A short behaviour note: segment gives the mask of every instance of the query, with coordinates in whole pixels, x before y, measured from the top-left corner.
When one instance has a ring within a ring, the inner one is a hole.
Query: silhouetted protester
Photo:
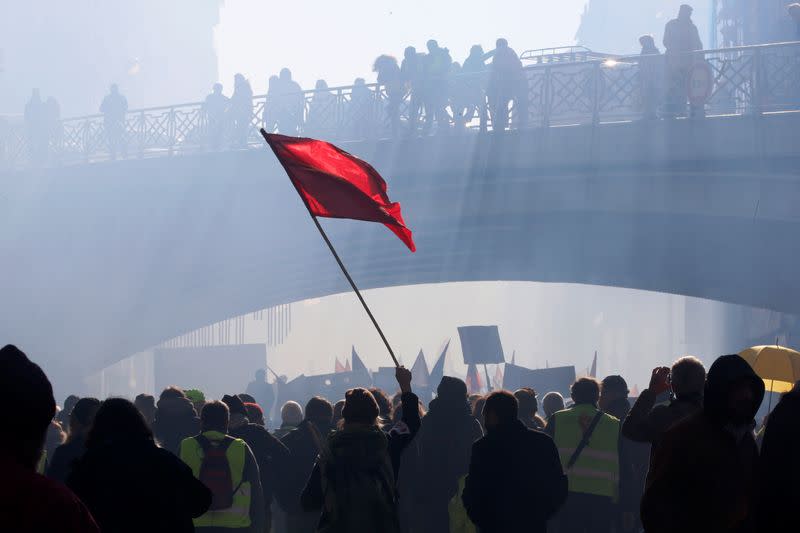
[[[265,531],[269,532],[272,519],[271,508],[273,497],[273,488],[278,481],[277,463],[286,461],[290,454],[288,449],[276,438],[263,427],[252,423],[248,420],[245,406],[238,396],[225,395],[222,400],[229,407],[230,417],[228,434],[232,437],[242,439],[250,448],[257,462],[259,471],[263,497]]]
[[[280,104],[278,93],[280,86],[280,79],[277,75],[273,75],[268,78],[268,87],[262,115],[263,126],[266,131],[270,133],[277,131],[278,126],[279,110],[278,108]]]
[[[423,134],[430,132],[435,120],[437,127],[437,132],[444,133],[450,128],[450,118],[446,110],[448,99],[448,78],[452,62],[449,50],[439,46],[436,40],[431,39],[427,43],[428,54],[423,57],[423,103],[425,111],[425,122],[423,128]]]
[[[138,409],[130,401],[120,398],[112,398],[103,402],[97,411],[86,441],[86,453],[74,466],[67,483],[86,504],[104,532],[179,531],[193,531],[191,519],[201,514],[211,505],[210,491],[192,476],[190,469],[172,454],[156,445],[151,431]]]
[[[252,396],[256,403],[260,405],[268,414],[275,403],[275,397],[272,384],[268,383],[266,379],[266,371],[262,369],[255,371],[254,380],[247,385],[246,393]]]
[[[205,513],[193,520],[196,531],[209,532],[221,532],[262,533],[266,527],[263,496],[258,465],[251,449],[243,440],[229,435],[230,414],[227,405],[219,400],[206,403],[201,413],[201,431],[198,435],[184,439],[180,446],[180,457],[190,468],[193,475],[209,488],[212,494],[210,507]]]
[[[496,47],[492,54],[493,58],[488,83],[487,92],[490,108],[492,112],[492,125],[494,131],[502,131],[509,127],[510,119],[509,105],[513,102],[514,106],[514,115],[518,126],[523,126],[527,120],[527,96],[524,92],[526,82],[521,61],[514,50],[510,48],[506,39],[501,38],[496,41]]]
[[[221,148],[226,131],[227,115],[229,103],[229,98],[223,94],[223,85],[220,83],[215,83],[210,94],[206,98],[203,105],[203,110],[207,119],[207,126],[208,130],[207,137],[208,147],[213,150],[217,150]]]
[[[379,412],[378,423],[380,427],[386,431],[390,430],[392,426],[392,414],[393,408],[391,400],[388,396],[382,389],[376,387],[372,387],[368,389],[377,403],[379,408]]]
[[[471,414],[467,398],[467,386],[459,378],[444,376],[437,388],[437,397],[430,402],[428,411],[414,440],[404,454],[399,478],[399,487],[404,510],[408,504],[412,531],[421,532],[448,531],[448,503],[457,493],[459,482],[467,473],[473,443],[484,435],[480,425]]]
[[[558,392],[549,392],[543,397],[542,406],[546,424],[549,421],[553,414],[566,408],[563,396]]]
[[[142,414],[149,427],[153,428],[156,410],[155,400],[153,396],[148,394],[140,394],[136,396],[134,403]]]
[[[182,440],[197,433],[200,426],[197,414],[192,403],[179,387],[167,387],[161,394],[157,406],[153,426],[153,430],[157,439],[161,446],[177,455]]]
[[[457,131],[462,132],[465,128],[466,124],[465,117],[465,110],[467,107],[467,102],[466,88],[463,82],[462,69],[461,65],[456,61],[451,64],[447,79],[447,96],[452,115],[452,119],[454,127]]]
[[[537,430],[543,430],[545,426],[544,420],[538,416],[538,402],[535,390],[529,387],[525,387],[513,392],[518,404],[519,419],[527,428]]]
[[[246,403],[249,402],[253,403],[257,403],[254,397],[246,392],[244,393],[237,394],[237,395],[242,401]]]
[[[617,505],[613,520],[615,531],[641,531],[639,520],[639,508],[644,489],[649,463],[650,446],[621,436],[619,440],[619,469],[620,473],[619,494]],[[631,408],[629,400],[629,391],[626,381],[620,375],[611,375],[603,379],[598,405],[602,411],[620,420],[624,421]]]
[[[282,406],[280,413],[281,419],[281,425],[274,433],[277,439],[281,439],[300,425],[303,420],[303,409],[297,402],[289,401]]]
[[[364,78],[355,78],[351,91],[351,97],[348,109],[349,122],[351,127],[351,137],[355,140],[361,140],[368,139],[372,136],[373,130],[373,118],[374,94],[367,85]]]
[[[248,420],[252,423],[266,428],[266,423],[264,419],[264,414],[262,409],[257,403],[249,402],[244,403],[247,415]]]
[[[610,531],[614,512],[613,500],[618,497],[619,473],[619,451],[618,447],[620,424],[616,418],[604,413],[597,406],[601,387],[596,379],[585,377],[577,380],[571,387],[571,395],[574,402],[573,406],[552,415],[546,427],[546,432],[552,436],[559,453],[562,465],[569,479],[569,492],[566,502],[558,515],[559,531],[569,533],[604,533]]]
[[[50,424],[47,431],[45,441],[45,449],[41,463],[37,468],[37,472],[44,473],[47,465],[52,457],[56,449],[66,441],[67,434],[64,427],[57,421],[53,420]]]
[[[395,137],[399,134],[400,126],[400,107],[403,101],[405,94],[403,79],[400,67],[396,58],[389,55],[381,55],[375,61],[373,65],[373,72],[377,72],[377,83],[384,88],[386,95],[386,115],[392,136]]]
[[[57,410],[50,382],[38,365],[34,364],[15,346],[7,345],[0,350],[0,401],[6,408],[0,410],[0,427],[4,428],[4,434],[0,441],[0,471],[2,475],[0,486],[0,530],[18,533],[60,532],[71,533],[95,533],[100,531],[88,510],[75,494],[60,483],[38,474],[35,470],[42,454],[46,430]]]
[[[56,414],[55,420],[67,431],[69,427],[70,417],[71,413],[80,398],[75,395],[69,395],[65,398],[63,408]]]
[[[567,494],[567,480],[562,469],[558,452],[551,438],[543,433],[529,429],[519,420],[518,403],[514,395],[507,391],[497,391],[488,394],[484,407],[484,416],[487,434],[473,445],[471,459],[462,497],[468,515],[482,533],[522,531],[545,533],[547,520],[555,514],[564,501]]]
[[[481,131],[486,131],[488,115],[486,99],[486,89],[489,70],[485,62],[488,56],[480,45],[473,45],[468,56],[463,63],[461,71],[462,75],[460,82],[464,89],[464,102],[465,106],[462,119],[464,123],[469,123],[477,113],[479,117]]]
[[[761,452],[758,515],[758,532],[790,531],[798,527],[797,505],[800,500],[800,462],[797,455],[800,450],[800,381],[791,391],[785,394],[770,415],[766,427]]]
[[[47,129],[47,113],[45,104],[42,100],[39,89],[33,89],[30,98],[25,106],[24,115],[30,161],[34,164],[40,163],[46,160],[48,150],[49,136]]]
[[[379,407],[372,394],[367,389],[357,388],[347,391],[343,413],[344,421],[342,429],[331,434],[326,440],[301,497],[301,505],[307,511],[322,509],[318,530],[327,532],[378,531],[388,533],[399,532],[395,481],[402,453],[419,429],[418,398],[411,390],[411,371],[398,366],[396,377],[403,395],[404,422],[408,428],[408,433],[384,433],[378,425]]]
[[[410,135],[415,135],[418,130],[418,126],[423,105],[423,65],[424,55],[418,53],[414,46],[408,46],[404,51],[404,58],[401,64],[401,75],[406,91],[409,96],[408,119],[408,130]]]
[[[246,147],[253,117],[253,92],[249,81],[241,73],[237,73],[234,77],[234,90],[229,102],[229,108],[230,122],[232,129],[233,147]]]
[[[726,355],[718,358],[709,369],[705,389],[703,409],[680,422],[665,433],[653,456],[647,485],[641,507],[641,518],[647,533],[674,532],[696,533],[712,531],[722,533],[755,531],[757,449],[753,434],[754,416],[764,396],[764,382],[754,372],[746,361],[737,355]]]
[[[196,413],[200,413],[206,402],[205,394],[201,390],[197,389],[185,389],[184,392],[185,396],[189,399],[192,404],[194,408]]]
[[[56,448],[52,456],[48,461],[47,476],[58,481],[65,482],[72,469],[75,462],[82,457],[85,451],[86,439],[95,415],[101,404],[99,400],[92,398],[82,398],[77,402],[70,415],[69,430],[69,435],[65,443]]]
[[[702,49],[702,43],[697,28],[691,19],[693,8],[686,4],[680,6],[678,17],[669,21],[665,27],[663,42],[665,53],[668,80],[667,101],[667,111],[674,116],[685,113],[688,96],[689,73],[696,60],[692,52]],[[692,117],[702,113],[702,107],[692,105]]]
[[[297,135],[303,126],[303,119],[305,102],[302,90],[298,83],[292,79],[291,71],[287,68],[283,68],[280,72],[278,82],[276,87],[278,128],[279,132],[286,135]]]
[[[109,89],[109,93],[104,97],[99,110],[104,116],[104,128],[108,144],[109,152],[112,159],[116,159],[119,153],[123,157],[127,157],[126,122],[125,120],[128,109],[128,103],[126,97],[121,94],[117,84],[112,84]]]
[[[304,511],[300,504],[302,491],[314,468],[316,459],[322,450],[322,443],[330,431],[333,412],[331,404],[322,397],[313,397],[305,405],[305,418],[295,430],[288,432],[281,441],[290,451],[291,455],[289,460],[285,462],[281,477],[282,481],[276,488],[275,496],[282,510],[286,512],[287,531],[291,533],[310,533],[315,531],[320,514],[318,511]]]
[[[342,413],[345,404],[345,400],[338,400],[334,405],[333,412],[332,427],[338,428],[343,418]]]
[[[639,38],[641,49],[639,63],[639,88],[640,92],[643,117],[650,120],[657,118],[658,107],[661,99],[661,80],[664,64],[660,51],[656,46],[652,35],[644,35]]]
[[[679,358],[670,368],[660,367],[653,370],[648,388],[644,389],[625,418],[622,427],[622,434],[627,438],[637,442],[651,443],[651,459],[660,443],[663,434],[671,427],[678,422],[702,409],[706,372],[701,360],[691,356]],[[656,405],[659,398],[671,389],[675,398],[667,404]]]
[[[315,89],[310,102],[306,126],[304,131],[310,135],[323,136],[329,136],[335,132],[334,129],[336,122],[336,97],[329,89],[327,82],[324,80],[316,80]]]
[[[478,422],[482,430],[485,434],[485,430],[483,418],[483,409],[485,402],[486,398],[483,396],[479,396],[472,405],[472,415],[474,419]]]

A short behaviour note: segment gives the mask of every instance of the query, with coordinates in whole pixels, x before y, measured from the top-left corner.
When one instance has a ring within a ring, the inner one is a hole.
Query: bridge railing
[[[397,135],[470,130],[492,131],[494,119],[502,112],[491,93],[490,72],[453,76],[439,85],[439,99],[446,107],[446,123],[429,129],[424,126],[429,118],[417,95],[372,84],[303,91],[301,95],[279,97],[255,96],[251,105],[219,115],[199,102],[129,111],[121,123],[108,122],[102,114],[66,119],[42,129],[20,124],[0,125],[0,167],[99,161],[117,157],[146,157],[245,147],[260,142],[259,127],[292,135],[306,135],[340,142],[386,138]],[[511,93],[509,128],[543,127],[688,116],[739,115],[800,110],[800,42],[701,51],[678,55],[603,57],[576,54],[575,60],[541,61],[523,68],[524,77],[505,89]]]

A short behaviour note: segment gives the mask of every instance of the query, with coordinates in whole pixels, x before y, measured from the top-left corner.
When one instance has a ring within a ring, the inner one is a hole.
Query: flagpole
[[[374,326],[388,351],[396,367],[400,365],[385,335],[351,276],[321,225],[318,219],[312,212],[308,204],[298,189],[298,193],[303,201],[312,220],[336,261]],[[272,148],[267,132],[262,127],[261,132],[268,145]],[[286,171],[287,170],[282,161],[280,162]],[[293,185],[295,183],[290,179]]]

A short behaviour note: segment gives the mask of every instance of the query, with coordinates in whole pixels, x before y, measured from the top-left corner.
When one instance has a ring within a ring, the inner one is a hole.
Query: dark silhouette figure
[[[563,472],[558,452],[551,438],[543,433],[529,429],[518,419],[518,403],[514,395],[506,391],[497,391],[488,395],[484,408],[484,416],[488,434],[473,445],[470,465],[463,492],[462,499],[468,515],[482,533],[521,531],[545,533],[547,521],[563,503],[567,493],[567,479]]]
[[[619,492],[619,440],[620,424],[618,420],[598,409],[600,386],[596,379],[585,377],[577,380],[571,387],[571,395],[574,402],[573,406],[552,415],[545,429],[552,437],[558,449],[562,465],[569,481],[569,490],[566,502],[557,516],[559,531],[563,533],[606,533],[611,531],[615,510],[614,501]]]
[[[335,133],[336,119],[336,106],[337,98],[329,89],[327,82],[324,80],[317,80],[314,92],[310,102],[306,126],[304,131],[308,134],[320,137],[330,136]]]
[[[233,437],[241,439],[249,446],[255,458],[259,471],[263,497],[265,524],[271,524],[271,507],[273,499],[274,486],[278,481],[278,464],[289,459],[290,451],[276,438],[263,427],[253,423],[248,419],[245,405],[238,396],[225,395],[222,400],[229,407],[230,417],[228,434]]]
[[[113,398],[105,401],[96,413],[93,425],[86,440],[86,453],[73,470],[66,482],[88,506],[103,531],[136,532],[158,529],[166,531],[193,531],[192,518],[201,515],[211,504],[211,492],[193,477],[190,469],[171,453],[156,446],[152,433],[141,414],[130,401],[119,398]]]
[[[268,80],[268,87],[266,99],[262,113],[262,120],[264,129],[268,132],[272,133],[276,131],[278,127],[280,99],[278,93],[280,86],[280,78],[276,75],[271,75]]]
[[[127,156],[126,122],[125,120],[128,109],[128,103],[126,98],[119,91],[118,84],[112,84],[109,89],[109,94],[104,97],[100,107],[100,111],[104,116],[104,128],[111,158],[116,159],[120,153],[123,158]]]
[[[254,424],[258,425],[262,427],[266,427],[266,423],[264,419],[264,413],[261,407],[257,403],[249,402],[245,402],[246,415],[249,421]]]
[[[386,113],[392,137],[396,137],[399,133],[400,129],[400,108],[404,98],[405,94],[403,79],[400,67],[396,58],[388,55],[381,55],[375,61],[373,65],[373,72],[377,72],[377,83],[384,88],[386,96]]]
[[[357,140],[361,140],[371,138],[373,130],[373,122],[374,94],[366,84],[366,81],[362,78],[356,78],[353,84],[349,108],[349,117],[352,139]]]
[[[525,387],[513,392],[518,404],[519,419],[528,429],[543,430],[545,426],[544,420],[538,416],[538,402],[535,390],[529,387]]]
[[[197,433],[199,429],[199,419],[192,403],[185,395],[182,390],[176,387],[169,387],[162,392],[158,401],[153,426],[155,436],[162,447],[177,455],[182,440]]]
[[[685,113],[688,96],[689,73],[696,60],[692,52],[702,49],[702,43],[697,28],[691,19],[693,8],[686,4],[680,6],[678,17],[669,21],[665,27],[663,42],[665,53],[668,80],[667,103],[667,112],[673,115],[680,115]],[[692,105],[691,116],[700,116],[702,112],[702,106]]]
[[[551,391],[546,394],[545,395],[542,400],[542,407],[545,421],[547,424],[553,414],[564,409],[565,407],[564,397],[558,392]]]
[[[330,435],[324,443],[319,457],[301,497],[301,505],[307,510],[322,509],[318,531],[379,531],[387,533],[400,532],[395,482],[402,452],[419,430],[418,399],[411,389],[411,372],[399,366],[396,370],[397,381],[403,394],[403,420],[409,431],[405,433],[384,433],[377,424],[379,413],[378,403],[367,389],[359,388],[347,390],[343,412],[344,420],[342,429]]]
[[[661,367],[654,369],[648,387],[641,392],[634,405],[624,420],[621,433],[627,438],[633,441],[651,444],[651,457],[660,444],[663,434],[671,427],[685,418],[699,411],[702,407],[706,373],[701,361],[694,357],[688,356],[677,360],[671,368]],[[655,405],[660,397],[671,389],[675,397],[668,405]]]
[[[650,120],[656,119],[658,108],[661,98],[661,89],[662,85],[661,81],[664,65],[660,50],[656,47],[654,39],[651,35],[645,35],[640,37],[639,41],[641,48],[639,63],[639,86],[643,118]]]
[[[769,416],[761,450],[760,474],[757,530],[761,532],[790,531],[797,528],[798,521],[796,505],[800,500],[800,461],[797,456],[800,445],[800,381],[791,391],[785,394]]]
[[[399,482],[401,502],[411,523],[412,531],[427,532],[448,531],[448,502],[456,496],[459,483],[467,474],[473,442],[484,436],[480,425],[471,414],[467,398],[467,388],[465,383],[457,378],[444,376],[437,388],[437,397],[430,402],[428,412],[422,421],[418,434],[403,456]]]
[[[59,423],[64,429],[68,429],[70,420],[70,416],[72,411],[80,398],[75,395],[69,395],[65,398],[63,408],[56,414],[55,421]]]
[[[286,512],[287,531],[294,533],[311,533],[315,531],[319,517],[319,511],[304,511],[300,504],[302,491],[314,468],[316,459],[322,450],[323,443],[332,427],[333,408],[327,400],[315,396],[307,402],[305,409],[305,418],[295,429],[288,431],[282,439],[282,443],[288,448],[291,454],[290,459],[282,463],[281,476],[282,482],[277,486],[275,495],[282,510]]]
[[[647,533],[675,532],[696,533],[712,531],[719,533],[753,531],[755,525],[757,449],[753,433],[754,416],[763,399],[765,389],[763,380],[757,376],[746,361],[737,355],[726,355],[718,358],[711,366],[706,382],[703,409],[680,422],[665,433],[653,456],[647,485],[641,507],[641,518]]]
[[[0,527],[4,531],[19,533],[34,533],[55,531],[69,533],[99,533],[100,530],[86,507],[73,492],[60,483],[36,473],[35,468],[41,457],[46,431],[56,412],[56,406],[50,382],[40,367],[32,362],[16,346],[8,345],[0,349],[0,401],[6,408],[0,410],[0,426],[5,432],[0,440],[0,471],[3,475],[0,487]]]
[[[401,75],[405,88],[406,93],[409,95],[408,116],[408,131],[410,135],[416,135],[423,105],[423,61],[424,55],[418,53],[413,46],[408,46],[404,52],[404,58],[401,64]]]
[[[480,45],[473,45],[468,56],[463,63],[461,71],[462,75],[459,83],[463,86],[464,94],[464,107],[461,119],[465,124],[470,122],[476,114],[480,117],[480,131],[486,131],[488,119],[486,96],[489,69],[486,64],[486,60],[489,56]]]
[[[134,403],[142,414],[149,427],[153,428],[156,410],[155,400],[153,396],[148,394],[140,394],[136,396]]]
[[[303,126],[303,119],[305,102],[302,89],[299,84],[292,79],[291,71],[287,68],[283,68],[280,72],[278,81],[275,93],[278,100],[277,107],[278,130],[283,134],[288,135],[297,135]]]
[[[450,117],[447,113],[446,109],[448,102],[448,81],[452,60],[448,49],[439,46],[436,40],[431,39],[427,43],[428,54],[423,57],[423,103],[425,111],[425,122],[423,128],[423,134],[430,132],[435,120],[437,127],[437,132],[444,133],[450,128]]]
[[[31,96],[25,107],[24,114],[25,124],[29,150],[30,150],[29,156],[32,163],[39,164],[46,160],[48,150],[49,138],[49,133],[47,129],[47,112],[45,104],[42,100],[39,89],[33,89]]]
[[[203,110],[206,116],[208,129],[207,136],[208,147],[213,150],[219,150],[222,146],[226,131],[226,120],[229,104],[229,98],[223,94],[223,85],[220,83],[215,83],[211,93],[206,98],[203,105]]]
[[[69,430],[69,435],[65,443],[57,448],[48,462],[47,476],[58,481],[65,482],[73,467],[74,463],[84,455],[86,439],[93,422],[95,414],[101,405],[100,401],[94,398],[82,398],[77,402],[70,415]]]
[[[650,445],[633,441],[624,437],[619,438],[619,494],[612,522],[615,531],[638,531],[642,529],[639,520],[639,506],[644,491],[645,481],[649,466]],[[624,420],[632,408],[628,398],[630,392],[626,382],[622,376],[612,375],[603,379],[598,404],[601,410],[619,420]]]
[[[253,118],[253,92],[249,81],[242,74],[238,73],[234,77],[234,91],[229,102],[229,106],[230,122],[232,129],[233,146],[241,148],[246,146],[251,127],[251,123]]]
[[[492,125],[494,131],[501,131],[507,129],[510,123],[509,105],[513,102],[517,125],[521,127],[527,122],[527,98],[524,74],[521,61],[514,50],[510,48],[506,39],[501,38],[496,41],[496,47],[492,54],[493,58],[488,83],[487,93],[492,114]]]
[[[271,384],[266,381],[266,371],[262,369],[255,371],[254,380],[247,385],[246,393],[252,396],[256,403],[260,405],[265,412],[269,413],[273,406],[275,399],[273,388]]]

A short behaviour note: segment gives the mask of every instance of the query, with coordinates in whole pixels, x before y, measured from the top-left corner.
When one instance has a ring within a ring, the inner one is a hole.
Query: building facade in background
[[[792,41],[797,40],[797,23],[790,17],[787,7],[794,0],[714,0],[714,14],[716,21],[716,35],[720,47],[726,47]]]

